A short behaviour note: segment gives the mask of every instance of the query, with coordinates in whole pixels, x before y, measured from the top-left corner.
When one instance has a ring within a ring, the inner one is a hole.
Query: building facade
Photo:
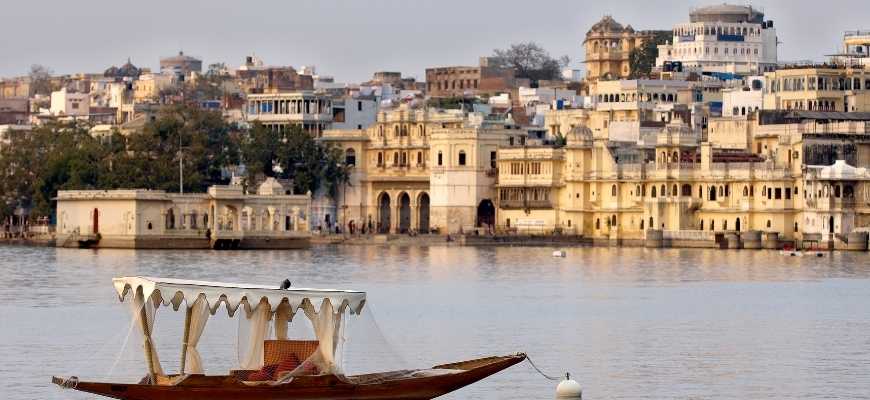
[[[586,34],[583,44],[585,52],[586,80],[590,82],[601,80],[626,79],[631,76],[630,55],[633,50],[641,48],[647,40],[652,39],[656,32],[651,31],[636,31],[629,25],[625,26],[615,21],[610,15],[605,15],[601,20],[592,26]]]
[[[663,66],[667,63],[679,62],[683,68],[705,71],[742,74],[759,74],[776,69],[777,62],[777,35],[772,21],[764,20],[764,14],[750,6],[722,4],[693,9],[690,15],[690,22],[674,25],[673,39],[671,43],[658,46],[658,54],[656,65]]]
[[[308,224],[310,197],[306,195],[286,195],[283,187],[273,179],[267,179],[254,194],[245,194],[241,186],[212,186],[205,194],[180,194],[149,190],[71,191],[59,191],[57,201],[57,247],[146,248],[291,248],[306,247],[309,241]]]
[[[577,128],[569,135],[567,146],[503,147],[498,153],[499,175],[498,229],[510,232],[568,232],[604,242],[642,244],[646,240],[704,246],[718,246],[731,240],[740,247],[775,246],[787,241],[802,245],[867,248],[866,233],[870,228],[870,187],[866,170],[859,167],[870,162],[870,114],[846,116],[801,112],[763,112],[750,116],[724,117],[711,123],[708,142],[680,121],[673,121],[660,130],[653,144],[628,145],[597,136],[587,126]]]
[[[438,232],[443,234],[471,230],[484,225],[492,225],[495,217],[494,195],[495,179],[494,165],[498,147],[519,141],[526,133],[500,120],[487,120],[483,115],[452,110],[415,109],[405,106],[381,112],[376,123],[364,130],[333,130],[325,132],[321,139],[344,150],[347,165],[351,166],[351,180],[339,192],[334,219],[346,228],[352,222],[356,228],[378,233]]]
[[[870,112],[870,68],[830,65],[785,67],[764,74],[766,87],[763,108],[767,110],[797,110],[851,112]]]
[[[426,89],[428,95],[432,97],[452,97],[475,96],[482,94],[492,94],[518,87],[518,82],[515,77],[515,71],[510,68],[503,68],[495,66],[491,66],[488,58],[482,57],[478,66],[455,66],[426,68]]]
[[[245,119],[250,123],[258,122],[274,130],[281,130],[295,125],[314,136],[319,137],[324,130],[328,129],[333,121],[333,104],[332,99],[326,96],[309,91],[300,91],[288,92],[272,91],[272,92],[248,94],[246,98]]]
[[[160,70],[161,74],[170,74],[175,76],[179,81],[183,81],[193,73],[199,74],[202,73],[202,60],[184,54],[181,50],[176,56],[166,57],[160,59]]]

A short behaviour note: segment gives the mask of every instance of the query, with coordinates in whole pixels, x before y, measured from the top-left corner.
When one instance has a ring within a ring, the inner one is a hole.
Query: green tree
[[[658,50],[657,46],[664,44],[672,38],[672,31],[657,31],[651,39],[644,42],[642,46],[638,48],[632,49],[629,55],[630,78],[635,79],[649,77],[658,55]]]

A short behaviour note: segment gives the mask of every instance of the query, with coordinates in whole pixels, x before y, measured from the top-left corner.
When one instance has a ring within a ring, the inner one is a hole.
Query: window
[[[443,164],[443,155],[441,151],[439,151],[437,157],[437,164],[438,166],[442,166]]]
[[[382,166],[384,164],[383,159],[383,153],[379,152],[377,155],[377,164],[378,166]]]
[[[423,153],[418,151],[417,156],[417,165],[423,165],[422,154]]]
[[[466,155],[465,151],[460,150],[458,156],[458,165],[463,166],[467,165],[466,164]]]
[[[491,151],[490,154],[490,167],[494,169],[495,167],[496,169],[497,161],[497,152],[495,151]]]
[[[611,191],[611,195],[614,197],[618,196],[617,195],[617,187],[616,185],[612,185]]]
[[[360,101],[357,102],[357,107],[358,111],[362,111],[362,102]]]
[[[345,157],[345,164],[351,166],[355,165],[355,150],[351,148],[346,150]]]
[[[774,192],[775,194],[775,199],[781,199],[782,197],[782,189],[780,188],[776,188]]]

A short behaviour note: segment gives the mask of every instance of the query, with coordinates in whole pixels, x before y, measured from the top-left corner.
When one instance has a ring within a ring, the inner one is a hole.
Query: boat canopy
[[[366,292],[347,290],[299,288],[281,289],[275,286],[217,282],[134,276],[113,279],[113,283],[122,303],[129,293],[135,293],[141,288],[144,299],[152,298],[156,306],[161,303],[165,306],[172,305],[176,311],[184,301],[190,307],[202,296],[208,305],[210,314],[214,315],[223,302],[231,317],[240,306],[244,306],[247,315],[255,308],[265,300],[270,306],[271,312],[275,312],[282,303],[289,303],[291,315],[308,303],[315,310],[320,310],[324,302],[328,299],[335,312],[342,313],[349,307],[354,313],[360,313],[366,300]]]
[[[122,303],[128,298],[134,312],[133,317],[142,335],[143,346],[150,377],[163,376],[163,371],[152,336],[154,329],[156,311],[161,306],[172,306],[177,312],[184,302],[185,320],[180,369],[181,373],[202,373],[203,368],[197,345],[209,318],[224,303],[231,318],[242,305],[245,311],[240,318],[238,345],[240,367],[249,370],[262,368],[264,364],[264,343],[267,338],[270,324],[274,325],[275,339],[288,341],[288,325],[300,309],[311,322],[317,341],[317,349],[308,360],[324,373],[340,374],[342,333],[344,312],[360,315],[366,300],[365,292],[345,290],[296,288],[283,289],[270,286],[134,276],[113,279],[113,284]]]

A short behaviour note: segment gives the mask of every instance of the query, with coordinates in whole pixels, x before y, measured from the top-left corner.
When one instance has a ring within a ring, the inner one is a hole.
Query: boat
[[[792,246],[787,244],[780,250],[780,254],[786,256],[798,257],[802,257],[804,255],[801,251],[796,249]]]
[[[366,292],[346,290],[293,288],[287,280],[280,287],[134,276],[115,278],[113,284],[121,302],[130,300],[134,311],[133,322],[141,335],[145,361],[144,376],[139,382],[101,382],[81,380],[75,376],[64,377],[54,376],[52,382],[61,387],[121,400],[236,400],[257,399],[268,400],[351,399],[432,399],[484,379],[525,360],[525,353],[486,357],[414,370],[407,369],[351,375],[344,373],[341,360],[344,338],[341,328],[346,319],[361,316],[366,302]],[[223,306],[231,317],[239,314],[240,326],[238,345],[240,353],[239,367],[221,375],[205,375],[197,344],[210,318]],[[153,343],[155,313],[162,307],[185,311],[179,373],[165,373]],[[311,322],[316,340],[296,340],[288,337],[288,328],[299,311]],[[274,339],[268,339],[270,320],[274,325]],[[247,326],[245,338],[241,333],[241,325]]]

